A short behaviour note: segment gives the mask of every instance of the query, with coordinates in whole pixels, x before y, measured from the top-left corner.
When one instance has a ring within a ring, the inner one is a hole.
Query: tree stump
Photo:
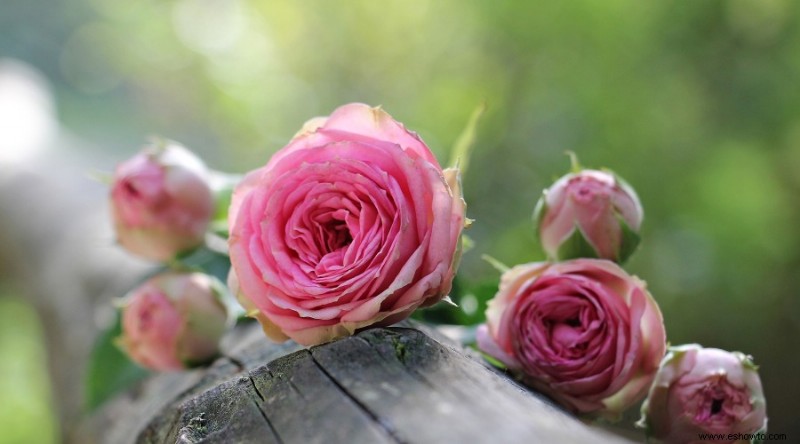
[[[415,324],[365,330],[354,336],[304,350],[292,342],[280,345],[271,344],[255,324],[238,327],[224,342],[225,354],[207,369],[156,375],[132,391],[111,401],[81,426],[76,441],[118,443],[328,443],[507,443],[526,442],[557,443],[623,443],[623,439],[588,426],[490,368],[473,352],[460,347],[431,329]]]

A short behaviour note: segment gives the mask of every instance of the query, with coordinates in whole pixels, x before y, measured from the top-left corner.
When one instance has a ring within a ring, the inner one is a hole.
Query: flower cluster
[[[485,325],[478,327],[477,338],[480,349],[504,366],[524,383],[540,391],[575,413],[614,419],[649,393],[639,425],[648,429],[648,434],[667,443],[686,443],[698,439],[699,433],[752,433],[766,428],[765,404],[758,375],[749,357],[716,349],[704,349],[696,345],[671,348],[666,356],[666,335],[660,309],[643,281],[626,273],[620,266],[638,246],[643,212],[638,196],[626,182],[610,171],[582,170],[575,165],[572,172],[561,178],[544,192],[533,213],[542,248],[552,262],[532,263],[515,266],[503,274],[498,292],[488,305]]]
[[[186,148],[172,141],[159,141],[146,146],[136,155],[118,166],[113,177],[110,196],[111,212],[118,243],[130,252],[146,259],[174,264],[178,257],[199,247],[203,244],[215,207],[209,172],[203,162]],[[222,300],[224,289],[209,276],[178,268],[157,274],[133,290],[122,300],[121,334],[116,343],[133,361],[146,368],[161,371],[180,370],[207,362],[218,354],[218,344],[228,324],[228,310]]]
[[[117,168],[111,191],[112,215],[119,243],[133,253],[165,264],[167,269],[140,285],[124,299],[119,345],[138,365],[157,370],[179,370],[213,360],[230,316],[222,297],[230,291],[273,341],[293,340],[304,345],[322,344],[370,326],[391,325],[449,295],[460,259],[463,229],[468,225],[458,169],[442,167],[422,139],[379,108],[353,102],[306,123],[287,145],[225,192],[211,186],[212,175],[200,159],[172,141],[149,146]],[[644,212],[635,190],[612,171],[580,169],[573,157],[573,170],[545,190],[534,211],[535,228],[548,261],[516,265],[503,273],[498,291],[488,305],[485,324],[477,329],[477,346],[524,384],[548,396],[573,413],[614,420],[645,397],[640,424],[653,437],[667,443],[693,442],[701,433],[749,434],[766,430],[765,402],[756,368],[749,356],[692,345],[668,348],[661,310],[642,279],[627,273],[621,266],[638,247]],[[229,256],[228,289],[210,276],[188,269],[182,258],[214,237],[207,232],[219,201],[227,203],[227,243],[216,239]]]

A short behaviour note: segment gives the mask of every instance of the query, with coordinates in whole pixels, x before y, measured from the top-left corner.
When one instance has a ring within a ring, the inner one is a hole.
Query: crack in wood
[[[283,444],[283,441],[275,428],[267,415],[263,410],[260,405],[255,399],[251,400],[273,434],[278,444]],[[250,372],[247,372],[247,376],[246,376],[250,383],[256,396],[257,396],[263,404],[264,401],[264,397],[258,388]],[[271,371],[269,376],[272,377]]]
[[[315,357],[312,349],[309,354],[312,361],[327,378],[347,397],[364,413],[369,417],[387,434],[390,439],[399,444],[406,444],[406,441],[399,437],[397,432],[391,423],[373,412],[356,397],[352,394],[333,377],[318,361]]]

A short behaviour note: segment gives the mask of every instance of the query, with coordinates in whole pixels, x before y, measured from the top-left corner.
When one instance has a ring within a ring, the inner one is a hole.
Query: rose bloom
[[[326,118],[313,119],[263,167],[250,173],[234,191],[229,217],[232,272],[230,282],[249,314],[260,320],[268,336],[278,341],[290,338],[306,346],[352,334],[357,329],[371,325],[388,325],[403,319],[418,307],[432,305],[448,294],[457,266],[461,232],[466,220],[457,169],[443,170],[425,143],[381,109],[357,103],[342,106]]]
[[[612,261],[593,259],[579,259],[556,264],[533,263],[516,266],[502,275],[499,292],[489,303],[486,313],[488,323],[479,327],[477,337],[480,349],[506,366],[528,385],[546,394],[573,412],[616,419],[621,412],[644,397],[665,350],[665,332],[659,308],[642,281],[628,274]]]
[[[130,252],[152,260],[165,261],[173,258],[178,254],[195,248],[203,243],[206,230],[214,210],[213,195],[208,183],[208,173],[202,161],[185,148],[173,142],[166,141],[145,147],[142,151],[116,168],[111,189],[111,210],[118,242]]]
[[[167,272],[150,279],[130,293],[126,298],[122,311],[122,335],[117,339],[117,343],[133,361],[146,368],[161,371],[171,371],[180,370],[207,362],[218,354],[218,344],[228,325],[227,309],[221,300],[219,284],[208,276],[200,273],[185,273]]]
[[[635,250],[639,242],[639,233],[643,217],[643,210],[635,191],[625,182],[611,172],[595,170],[582,170],[582,171],[565,175],[544,192],[536,207],[534,218],[538,225],[538,232],[542,246],[551,259],[560,260],[582,257],[597,257],[623,263]]]
[[[738,352],[729,352],[713,348],[703,348],[695,343],[670,348],[660,367],[647,399],[642,408],[642,419],[637,425],[646,428],[649,435],[669,444],[678,444],[708,442],[723,443],[749,443],[751,440],[702,440],[699,435],[707,433],[740,436],[761,432],[765,434],[767,425],[766,404],[757,368],[750,357]]]

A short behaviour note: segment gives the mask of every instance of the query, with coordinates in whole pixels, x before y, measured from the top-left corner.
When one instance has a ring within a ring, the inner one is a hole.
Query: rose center
[[[711,405],[710,414],[713,415],[717,414],[722,410],[723,400],[724,399],[713,399]]]
[[[343,221],[334,220],[324,225],[322,229],[325,236],[325,243],[326,253],[334,252],[351,244],[353,240],[350,232],[347,226]]]
[[[719,375],[713,380],[708,382],[699,390],[694,395],[697,403],[696,407],[695,420],[700,423],[711,422],[721,424],[727,424],[737,422],[753,409],[745,389],[730,384],[724,375]]]
[[[140,195],[139,191],[133,183],[127,180],[124,184],[124,188],[126,192],[130,197],[134,198],[138,198]]]

